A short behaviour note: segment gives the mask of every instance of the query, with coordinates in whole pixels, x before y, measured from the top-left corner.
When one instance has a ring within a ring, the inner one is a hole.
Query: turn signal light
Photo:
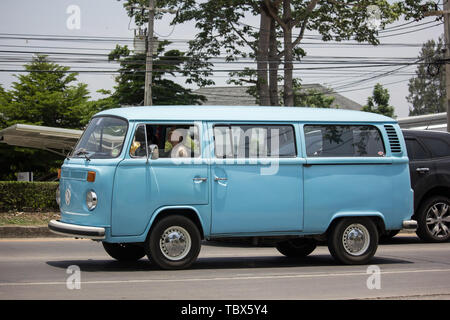
[[[96,177],[96,172],[92,171],[88,171],[87,180],[89,182],[94,182]]]

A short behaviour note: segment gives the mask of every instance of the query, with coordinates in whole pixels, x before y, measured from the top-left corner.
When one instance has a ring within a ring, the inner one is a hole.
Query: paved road
[[[159,270],[145,258],[135,263],[119,263],[109,258],[99,243],[87,240],[55,239],[0,239],[0,299],[228,299],[354,299],[377,298],[412,299],[450,299],[450,243],[438,244],[423,244],[413,237],[398,236],[389,244],[381,245],[372,263],[381,269],[380,283],[376,281],[376,275],[367,273],[367,266],[338,266],[331,257],[326,247],[320,247],[303,261],[292,261],[279,254],[274,248],[254,247],[249,248],[227,247],[217,244],[203,246],[199,259],[190,270],[174,271]],[[67,267],[77,265],[81,271],[81,289],[68,290],[66,283],[68,278]],[[380,289],[368,289],[367,282],[371,275],[369,283],[373,286],[380,285]]]

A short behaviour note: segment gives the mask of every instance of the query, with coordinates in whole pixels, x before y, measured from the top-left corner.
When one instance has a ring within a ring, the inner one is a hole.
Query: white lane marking
[[[317,278],[330,277],[353,276],[367,276],[367,272],[334,273],[297,274],[283,275],[272,275],[250,276],[219,277],[209,278],[195,278],[173,279],[146,279],[124,280],[109,280],[87,281],[82,281],[82,285],[89,284],[121,284],[128,283],[126,284],[135,283],[156,283],[187,282],[210,281],[246,280],[276,279],[299,278]],[[0,283],[0,287],[15,286],[28,286],[51,285],[65,285],[67,282],[10,282],[12,283],[3,282]],[[386,271],[382,271],[381,275],[397,274],[420,273],[450,272],[450,269],[438,269],[410,270],[404,269],[406,270]]]

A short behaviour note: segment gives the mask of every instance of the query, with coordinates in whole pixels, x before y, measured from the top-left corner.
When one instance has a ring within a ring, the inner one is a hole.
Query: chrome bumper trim
[[[80,238],[85,238],[89,239],[100,240],[105,239],[105,228],[99,227],[82,226],[78,225],[65,223],[55,220],[51,220],[48,225],[49,230],[53,233],[65,236]]]
[[[405,220],[402,225],[403,227],[403,229],[413,230],[417,229],[417,221],[413,220]]]

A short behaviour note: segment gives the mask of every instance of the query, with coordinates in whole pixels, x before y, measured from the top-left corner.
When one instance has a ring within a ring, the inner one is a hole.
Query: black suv
[[[450,134],[445,132],[410,130],[402,130],[406,143],[410,165],[411,184],[414,191],[414,214],[412,218],[418,222],[418,228],[416,232],[421,239],[428,242],[443,242],[450,239]]]

